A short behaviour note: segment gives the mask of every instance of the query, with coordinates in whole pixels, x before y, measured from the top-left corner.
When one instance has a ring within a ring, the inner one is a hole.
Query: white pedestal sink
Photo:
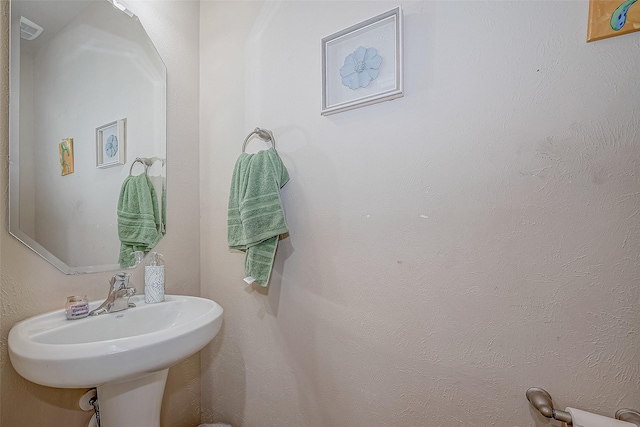
[[[58,310],[21,321],[10,330],[8,342],[10,359],[16,371],[25,378],[37,384],[61,388],[86,388],[97,387],[101,418],[101,427],[159,427],[160,408],[169,367],[194,354],[211,341],[219,331],[222,323],[223,308],[213,301],[196,297],[167,295],[165,303],[145,304],[144,295],[130,298],[137,306],[123,311],[75,320],[67,320],[64,310]],[[90,304],[92,309],[97,307],[101,301]]]

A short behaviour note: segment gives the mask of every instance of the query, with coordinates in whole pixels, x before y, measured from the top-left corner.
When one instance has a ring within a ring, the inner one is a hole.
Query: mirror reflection
[[[137,17],[118,3],[105,0],[42,1],[11,0],[10,103],[10,202],[9,225],[11,233],[66,274],[106,271],[134,266],[134,250],[150,251],[165,233],[166,146],[166,69],[159,55]]]

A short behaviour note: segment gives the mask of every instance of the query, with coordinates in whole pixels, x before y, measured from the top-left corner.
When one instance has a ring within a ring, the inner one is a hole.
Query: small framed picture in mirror
[[[73,137],[64,139],[58,144],[59,148],[59,155],[61,170],[61,175],[64,176],[70,174],[74,172],[74,166],[73,143]]]
[[[126,118],[117,120],[96,128],[96,168],[104,168],[126,164]]]

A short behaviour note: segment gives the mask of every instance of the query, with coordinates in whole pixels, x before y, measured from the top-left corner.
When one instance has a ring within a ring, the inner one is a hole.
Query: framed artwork
[[[328,115],[380,102],[394,99],[403,96],[402,57],[402,11],[400,6],[322,39],[322,102],[321,115]]]
[[[96,129],[96,168],[105,168],[120,165],[124,165],[126,162],[125,151],[126,153],[126,117],[104,125]]]
[[[633,32],[640,31],[640,4],[634,5],[637,0],[590,0],[589,5],[589,12],[587,42],[589,42]]]
[[[62,140],[58,145],[59,149],[59,158],[61,169],[61,176],[65,176],[74,172],[74,165],[73,142],[73,138],[67,138]]]

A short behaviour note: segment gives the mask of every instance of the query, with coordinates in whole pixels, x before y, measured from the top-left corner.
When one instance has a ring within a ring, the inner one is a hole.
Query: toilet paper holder
[[[572,425],[572,419],[570,413],[563,411],[554,409],[552,399],[548,392],[542,388],[533,387],[526,390],[526,396],[531,405],[543,415],[548,418],[552,418],[566,423],[568,425]],[[624,408],[617,411],[615,415],[616,419],[632,423],[639,427],[640,427],[640,412],[632,409],[628,409]]]

